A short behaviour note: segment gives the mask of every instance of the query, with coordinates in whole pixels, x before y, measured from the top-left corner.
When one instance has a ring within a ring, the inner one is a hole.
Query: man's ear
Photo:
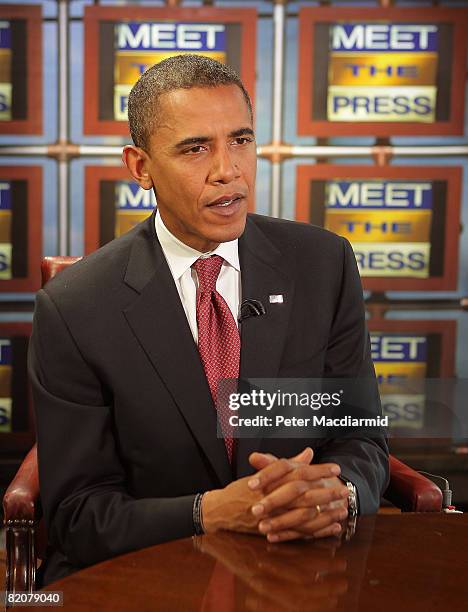
[[[128,169],[134,179],[143,189],[148,190],[153,187],[153,181],[149,172],[149,156],[142,148],[131,145],[126,145],[123,149],[122,156],[122,160]]]

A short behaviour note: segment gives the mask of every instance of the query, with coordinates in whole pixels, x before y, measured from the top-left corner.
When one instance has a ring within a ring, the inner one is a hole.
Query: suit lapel
[[[273,378],[277,376],[284,347],[294,292],[294,283],[289,272],[284,258],[281,253],[252,220],[248,219],[245,232],[239,241],[239,248],[242,284],[242,300],[251,299],[261,300],[267,314],[256,317],[251,317],[241,323],[241,355],[240,378]],[[238,443],[236,473],[241,474],[252,471],[248,463],[248,454],[259,449],[260,439],[240,439]],[[284,303],[270,303],[271,295],[281,295]]]
[[[252,220],[248,219],[245,232],[239,241],[239,247],[242,283],[242,300],[251,299],[260,300],[266,309],[265,316],[251,317],[241,323],[241,377],[274,378],[278,373],[293,297],[294,285],[280,252],[257,227]],[[270,303],[270,296],[281,295],[284,303]]]
[[[157,238],[154,226],[153,214],[134,239],[124,281],[139,294],[129,307],[124,310],[124,315],[135,336],[170,393],[188,426],[211,464],[223,486],[232,480],[232,473],[227,457],[223,440],[217,437],[217,419],[211,396],[197,348],[195,344],[172,276]]]

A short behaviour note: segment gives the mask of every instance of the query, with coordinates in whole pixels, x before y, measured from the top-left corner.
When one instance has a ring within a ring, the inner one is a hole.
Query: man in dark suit
[[[135,180],[145,189],[155,188],[158,212],[126,234],[61,273],[38,293],[30,355],[30,369],[36,414],[41,497],[51,545],[44,578],[46,583],[67,573],[115,555],[179,537],[224,529],[262,534],[272,542],[338,534],[347,512],[375,513],[388,478],[388,452],[384,438],[232,440],[228,432],[223,439],[217,436],[217,420],[224,420],[216,393],[217,379],[240,374],[241,378],[373,377],[360,282],[351,246],[344,239],[313,226],[246,214],[254,199],[256,151],[250,102],[241,82],[231,69],[205,57],[178,56],[150,68],[133,88],[129,101],[129,121],[134,144],[124,149],[124,160]],[[257,299],[266,309],[265,315],[242,320],[240,334],[237,320],[242,300]]]

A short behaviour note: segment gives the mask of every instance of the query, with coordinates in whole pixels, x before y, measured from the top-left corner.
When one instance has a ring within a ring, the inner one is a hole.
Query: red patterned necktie
[[[229,411],[226,399],[218,397],[218,390],[217,386],[220,379],[232,378],[237,379],[239,374],[240,352],[240,336],[234,319],[228,305],[221,295],[216,290],[216,284],[224,259],[216,254],[210,257],[198,259],[192,266],[197,271],[199,286],[197,304],[198,348],[211,393],[218,415],[218,419],[222,429],[229,461],[232,462],[234,446],[234,441],[232,435],[232,428],[229,424]]]

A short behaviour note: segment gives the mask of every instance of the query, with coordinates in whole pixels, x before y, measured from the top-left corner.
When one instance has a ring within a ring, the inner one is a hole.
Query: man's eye
[[[253,138],[252,137],[244,136],[242,137],[238,137],[235,139],[235,143],[239,145],[241,145],[252,142],[253,140]]]
[[[206,148],[201,145],[196,145],[186,150],[185,153],[192,154],[192,153],[194,154],[202,152],[202,151]]]

